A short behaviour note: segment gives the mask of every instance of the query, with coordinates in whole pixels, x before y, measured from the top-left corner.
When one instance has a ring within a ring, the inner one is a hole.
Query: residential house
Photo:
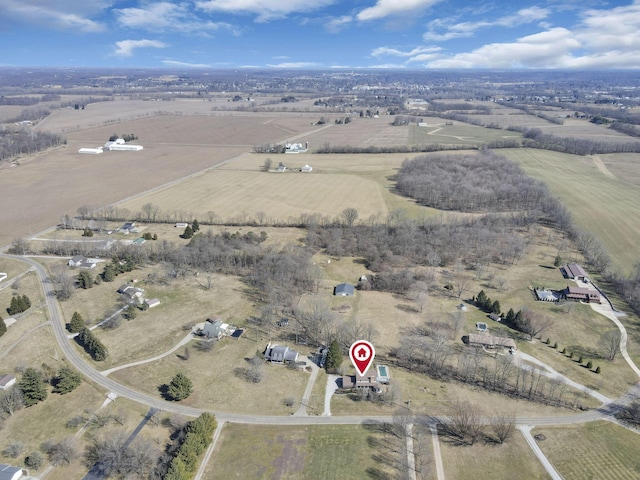
[[[9,388],[15,384],[16,382],[16,378],[14,375],[10,374],[0,374],[0,390],[5,390]]]
[[[207,319],[205,322],[203,327],[198,332],[198,334],[204,337],[211,339],[219,339],[228,334],[230,326],[222,321],[221,319],[217,318],[215,319]]]
[[[29,473],[27,471],[17,467],[13,467],[9,465],[4,464],[0,464],[0,480],[18,480]]]
[[[297,361],[299,354],[297,351],[293,350],[286,346],[273,345],[269,343],[266,348],[264,354],[265,360],[278,364],[283,364]]]
[[[124,284],[116,291],[121,294],[125,299],[130,301],[134,299],[142,303],[142,299],[144,290],[127,284]]]
[[[601,303],[601,297],[598,291],[574,286],[567,286],[567,288],[561,292],[564,299],[574,301],[579,301],[587,303]]]
[[[346,283],[342,283],[334,287],[334,295],[337,296],[353,296],[355,291],[355,289],[353,285]]]
[[[380,381],[379,383],[375,369],[371,369],[362,376],[358,374],[354,375],[346,375],[342,376],[342,389],[370,389],[377,393],[381,392]]]
[[[96,267],[96,262],[90,260],[84,256],[80,255],[73,256],[68,262],[68,266],[76,268],[83,268],[92,269]]]

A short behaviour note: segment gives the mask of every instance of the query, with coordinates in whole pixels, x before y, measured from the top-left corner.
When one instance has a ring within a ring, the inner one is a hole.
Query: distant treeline
[[[509,130],[522,132],[524,136],[522,147],[542,149],[577,155],[605,154],[616,153],[640,153],[640,142],[620,142],[601,140],[595,140],[582,138],[560,137],[543,133],[542,130],[536,128],[530,129],[515,128],[509,128]]]
[[[62,136],[52,133],[20,129],[16,131],[8,131],[0,132],[0,161],[11,159],[19,155],[29,155],[46,149],[66,143],[66,141]]]
[[[56,101],[60,100],[60,95],[52,94],[45,94],[40,96],[0,96],[0,105],[21,106],[28,106],[35,105],[41,102]]]

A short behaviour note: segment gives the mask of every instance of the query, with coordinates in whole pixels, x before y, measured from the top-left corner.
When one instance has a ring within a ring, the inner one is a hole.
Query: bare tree
[[[508,440],[515,430],[515,416],[511,414],[505,414],[496,416],[491,419],[490,424],[491,429],[495,436],[497,442],[501,444]]]
[[[0,413],[3,416],[7,415],[12,416],[16,411],[24,407],[24,402],[22,393],[20,389],[15,386],[7,390],[0,392]]]
[[[457,439],[462,444],[473,445],[482,436],[485,426],[482,422],[482,416],[479,407],[469,402],[457,400],[451,407],[451,414],[448,419],[443,423],[446,434]]]
[[[69,436],[58,442],[52,439],[45,441],[42,445],[42,449],[48,456],[51,463],[55,466],[69,464],[76,458],[77,453],[73,444],[73,437]]]
[[[409,292],[408,297],[415,303],[418,310],[421,314],[423,311],[425,306],[428,304],[429,300],[428,288],[426,284],[422,282],[416,282],[412,287]]]
[[[605,352],[606,359],[610,361],[614,361],[618,351],[620,350],[621,340],[621,336],[619,331],[615,330],[610,331],[606,332],[600,337],[599,344]]]
[[[144,217],[147,222],[155,222],[160,212],[160,208],[152,203],[146,203],[141,207],[142,213]]]
[[[144,440],[137,436],[132,442],[128,442],[128,436],[124,431],[98,438],[94,438],[94,442],[88,446],[85,455],[85,459],[88,465],[94,467],[103,475],[107,477],[114,476],[121,478],[128,478],[135,475],[141,477],[148,474],[152,469],[159,454],[153,447],[149,440]]]
[[[75,289],[75,279],[69,273],[66,266],[63,264],[57,264],[52,269],[50,280],[53,284],[55,293],[58,299],[63,300],[67,300],[72,297]]]
[[[354,208],[350,207],[343,210],[340,215],[343,222],[346,226],[351,227],[354,225],[359,216],[358,211]]]

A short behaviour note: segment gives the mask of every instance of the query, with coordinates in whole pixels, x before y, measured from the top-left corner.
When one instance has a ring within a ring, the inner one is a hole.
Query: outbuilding
[[[352,285],[348,283],[342,283],[335,286],[334,291],[334,295],[337,296],[353,296],[355,291],[355,287]]]

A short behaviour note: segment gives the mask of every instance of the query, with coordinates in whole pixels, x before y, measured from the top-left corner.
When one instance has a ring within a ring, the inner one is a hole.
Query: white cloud
[[[398,16],[407,15],[422,11],[435,4],[439,3],[442,0],[378,0],[376,4],[372,7],[366,8],[360,11],[357,15],[357,19],[361,21],[368,21],[382,19],[391,16]]]
[[[256,20],[260,22],[264,22],[275,19],[284,18],[293,13],[301,13],[314,11],[332,4],[337,0],[315,0],[311,1],[307,0],[201,0],[196,2],[197,8],[206,11],[217,11],[235,14],[249,14],[257,16]]]
[[[444,56],[426,63],[425,66],[433,68],[565,68],[595,69],[600,68],[640,68],[640,0],[636,0],[631,5],[607,9],[591,9],[580,14],[581,21],[573,27],[561,28],[548,28],[538,33],[522,37],[512,42],[488,44],[467,52]],[[543,12],[535,12],[531,14],[541,16]]]
[[[88,0],[80,2],[72,0],[60,0],[55,2],[44,0],[0,0],[0,24],[16,24],[20,25],[29,24],[40,25],[44,27],[65,30],[73,30],[83,32],[97,32],[105,30],[105,25],[89,18],[100,14],[114,2],[102,0]]]
[[[540,33],[523,37],[512,43],[499,43],[487,44],[471,52],[457,54],[447,58],[442,58],[431,62],[426,65],[435,68],[546,68],[564,68],[571,57],[571,52],[582,47],[581,43],[574,38],[573,33],[564,28],[555,28]]]
[[[163,42],[155,40],[141,39],[143,40],[125,40],[119,41],[115,43],[116,49],[114,55],[122,57],[128,57],[132,56],[135,49],[142,48],[165,48],[169,46],[169,45]]]
[[[331,19],[327,22],[326,22],[324,26],[326,30],[332,33],[336,33],[342,30],[346,27],[353,22],[353,17],[349,15],[343,16]]]
[[[203,21],[190,11],[188,5],[183,3],[157,2],[158,3],[146,4],[140,8],[127,8],[114,10],[119,25],[127,28],[138,29],[143,29],[151,31],[177,31],[185,33],[192,33],[205,31],[214,31],[222,29],[230,30],[237,33],[235,28],[228,23],[220,22]]]
[[[284,62],[277,64],[268,64],[267,66],[271,68],[294,69],[317,68],[323,65],[318,63],[312,62]]]
[[[430,54],[439,51],[441,47],[416,47],[411,50],[407,51],[402,51],[394,48],[384,47],[378,47],[371,52],[371,55],[377,58],[384,56],[412,57],[422,54]]]
[[[474,22],[462,22],[448,25],[442,19],[438,19],[430,23],[429,30],[423,36],[424,41],[444,41],[456,38],[463,38],[472,36],[476,31],[484,28],[497,27],[513,28],[521,25],[540,21],[548,17],[551,13],[550,9],[535,7],[525,8],[520,10],[514,14],[501,17],[494,20],[485,20]],[[446,31],[440,34],[437,30],[444,27]]]
[[[198,64],[186,62],[170,60],[163,60],[162,63],[166,65],[194,68],[210,68],[213,67],[209,64]]]

